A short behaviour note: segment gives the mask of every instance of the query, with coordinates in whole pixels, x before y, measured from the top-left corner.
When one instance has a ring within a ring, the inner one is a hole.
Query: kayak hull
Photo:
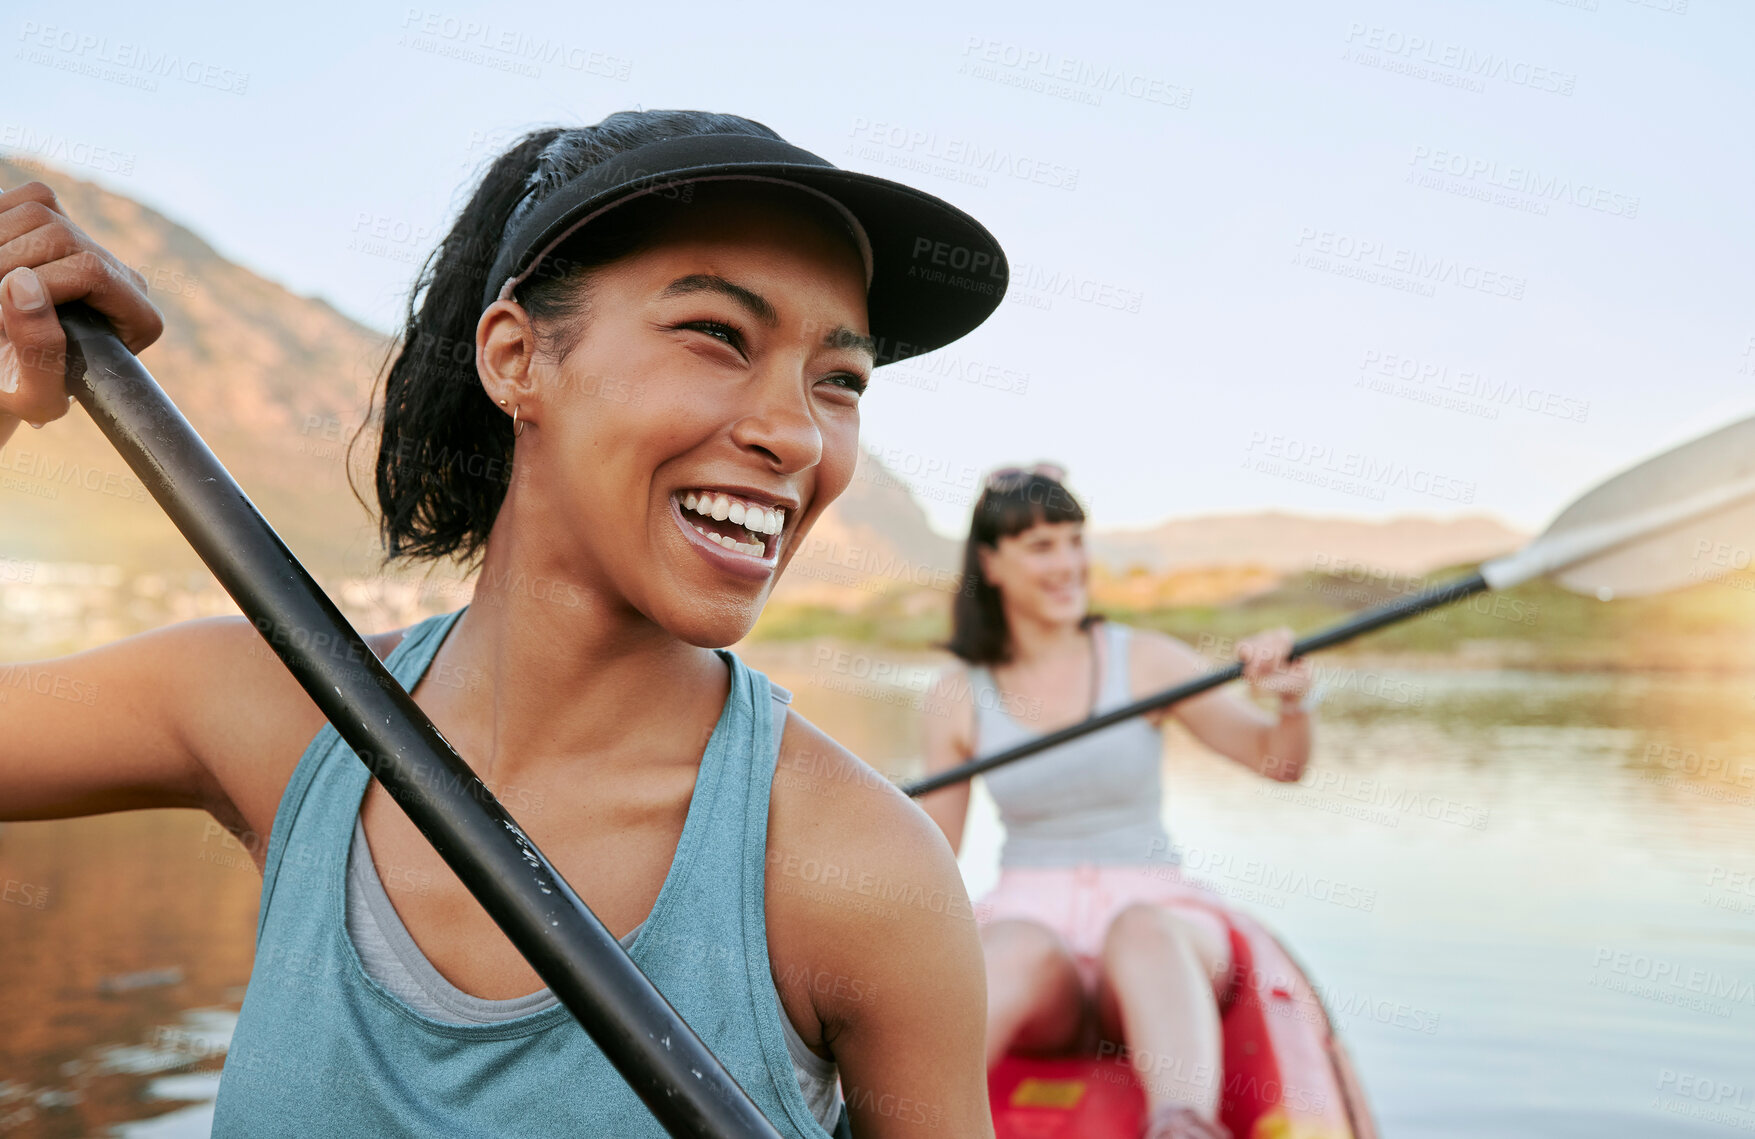
[[[1228,925],[1233,957],[1233,987],[1221,1015],[1223,1039],[1220,1105],[1221,1120],[1236,1139],[1377,1139],[1377,1131],[1348,1053],[1333,1029],[1320,999],[1300,966],[1266,927],[1244,914],[1214,909]],[[1031,1057],[1008,1055],[989,1075],[989,1093],[998,1139],[1138,1139],[1144,1126],[1146,1104],[1143,1090],[1128,1058],[1112,1054],[1095,1056]]]

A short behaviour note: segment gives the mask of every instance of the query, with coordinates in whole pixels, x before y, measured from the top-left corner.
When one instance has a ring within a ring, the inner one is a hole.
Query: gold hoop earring
[[[524,426],[519,420],[519,412],[521,409],[521,404],[515,406],[513,424],[515,438],[521,437]]]

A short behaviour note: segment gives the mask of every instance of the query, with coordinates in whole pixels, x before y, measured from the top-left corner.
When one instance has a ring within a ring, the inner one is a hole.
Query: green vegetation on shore
[[[1755,578],[1739,576],[1650,597],[1600,601],[1539,580],[1504,592],[1482,594],[1329,650],[1332,654],[1406,657],[1468,665],[1553,669],[1741,671],[1755,668]],[[1362,580],[1310,571],[1285,578],[1272,589],[1224,604],[1133,607],[1097,596],[1095,609],[1119,621],[1171,633],[1213,658],[1230,658],[1236,638],[1283,624],[1302,634],[1317,631],[1358,611],[1450,579],[1474,568],[1465,564],[1415,578],[1400,576]],[[944,639],[949,629],[950,594],[906,591],[879,595],[851,610],[821,605],[769,605],[752,634],[752,641],[778,642],[833,638],[898,650],[925,650]]]

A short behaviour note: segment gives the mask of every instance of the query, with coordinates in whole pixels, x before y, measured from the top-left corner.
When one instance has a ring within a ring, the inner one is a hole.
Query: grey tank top
[[[444,1023],[483,1025],[515,1020],[559,1003],[547,987],[523,996],[497,1000],[477,997],[454,986],[426,958],[397,914],[374,864],[363,825],[356,814],[349,851],[346,884],[345,925],[367,975],[423,1015]],[[836,1064],[811,1052],[781,1006],[780,1020],[795,1076],[810,1110],[826,1131],[835,1132],[842,1104]],[[776,747],[780,738],[790,693],[772,684]],[[624,948],[631,948],[644,925],[644,921],[619,939]]]
[[[1142,716],[1132,718],[985,774],[983,778],[999,810],[1006,834],[1001,856],[1001,866],[1032,867],[1179,861],[1162,823],[1161,732]],[[976,718],[975,754],[992,754],[1032,738],[1039,733],[1013,718],[987,667],[970,666],[969,673]],[[1101,678],[1095,709],[1101,713],[1131,702],[1129,667],[1130,629],[1114,622],[1100,621],[1094,631],[1102,639]]]

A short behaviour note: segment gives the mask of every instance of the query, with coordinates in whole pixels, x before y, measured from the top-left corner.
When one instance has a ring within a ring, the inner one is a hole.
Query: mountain
[[[933,531],[923,509],[904,481],[888,469],[874,451],[862,450],[853,481],[808,533],[773,593],[774,601],[847,607],[856,606],[879,595],[922,587],[945,591],[960,563],[960,544]]]
[[[1378,573],[1421,574],[1440,567],[1475,561],[1510,551],[1527,542],[1528,536],[1484,515],[1444,520],[1408,516],[1379,522],[1264,512],[1174,519],[1140,530],[1097,530],[1090,539],[1094,557],[1119,573],[1138,567],[1153,575],[1197,567],[1252,566],[1284,573],[1306,571],[1346,572],[1362,567]]]
[[[314,570],[360,570],[370,564],[373,527],[342,478],[349,434],[363,419],[374,376],[387,348],[385,336],[346,317],[319,299],[298,296],[223,257],[191,230],[138,203],[52,169],[0,158],[0,185],[11,187],[36,179],[51,186],[74,223],[149,279],[149,295],[165,315],[165,333],[140,358],[291,548]],[[182,568],[200,565],[186,544],[81,409],[38,432],[22,426],[0,454],[0,528],[7,557]]]

